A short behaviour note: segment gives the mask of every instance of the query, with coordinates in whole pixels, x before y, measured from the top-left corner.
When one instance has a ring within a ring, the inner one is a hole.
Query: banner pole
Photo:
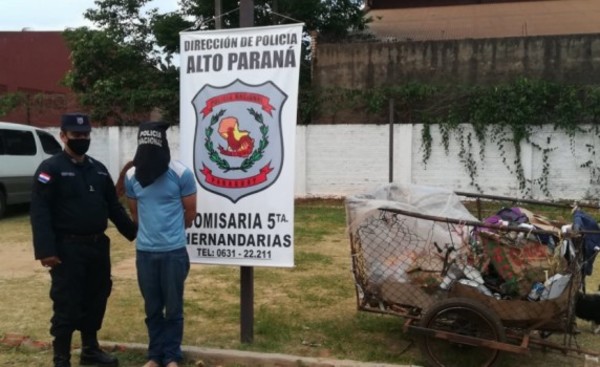
[[[253,343],[254,296],[253,271],[253,267],[246,266],[242,266],[240,270],[240,285],[241,289],[240,296],[240,316],[241,342],[249,344]],[[250,27],[254,26],[254,0],[240,0],[240,27]]]

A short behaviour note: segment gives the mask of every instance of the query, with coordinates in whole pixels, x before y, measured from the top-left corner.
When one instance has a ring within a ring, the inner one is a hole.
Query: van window
[[[37,151],[33,133],[30,131],[24,131],[4,129],[0,129],[0,140],[2,140],[3,150],[5,155],[17,155],[22,156],[35,155]]]
[[[36,131],[41,142],[42,148],[46,154],[53,155],[62,151],[62,147],[60,145],[52,135],[46,132],[37,130],[39,131]]]

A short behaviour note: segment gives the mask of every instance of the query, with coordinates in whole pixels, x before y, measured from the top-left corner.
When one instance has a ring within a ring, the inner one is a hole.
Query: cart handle
[[[507,231],[506,230],[518,232],[538,234],[555,235],[559,232],[558,227],[556,231],[551,231],[539,229],[520,228],[515,226],[501,226],[492,224],[488,224],[478,221],[456,219],[454,218],[435,216],[394,208],[384,207],[380,207],[379,210],[412,217],[429,220],[447,223],[460,224]],[[600,234],[600,231],[580,230],[572,231],[560,234],[565,237],[575,238],[582,234]]]
[[[536,204],[555,207],[564,208],[571,208],[574,206],[572,204],[553,202],[547,202],[538,200],[528,199],[519,199],[511,197],[482,194],[465,192],[455,191],[454,193],[457,195],[467,197],[480,199],[486,199],[502,201],[509,201],[523,203],[532,204]],[[591,204],[583,203],[576,202],[577,206],[587,208],[596,209],[600,209],[600,206]]]

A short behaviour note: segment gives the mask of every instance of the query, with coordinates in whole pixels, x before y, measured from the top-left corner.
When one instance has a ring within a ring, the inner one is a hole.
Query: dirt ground
[[[17,243],[12,242],[9,246],[5,245],[0,247],[0,278],[17,278],[33,276],[43,270],[43,269],[39,262],[34,261],[33,252],[31,248],[31,243],[25,243],[23,242]]]

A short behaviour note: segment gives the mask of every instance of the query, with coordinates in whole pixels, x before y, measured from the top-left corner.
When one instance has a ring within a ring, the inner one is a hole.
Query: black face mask
[[[90,139],[68,139],[66,144],[70,149],[72,152],[79,156],[81,156],[85,154],[88,150],[90,145]]]

